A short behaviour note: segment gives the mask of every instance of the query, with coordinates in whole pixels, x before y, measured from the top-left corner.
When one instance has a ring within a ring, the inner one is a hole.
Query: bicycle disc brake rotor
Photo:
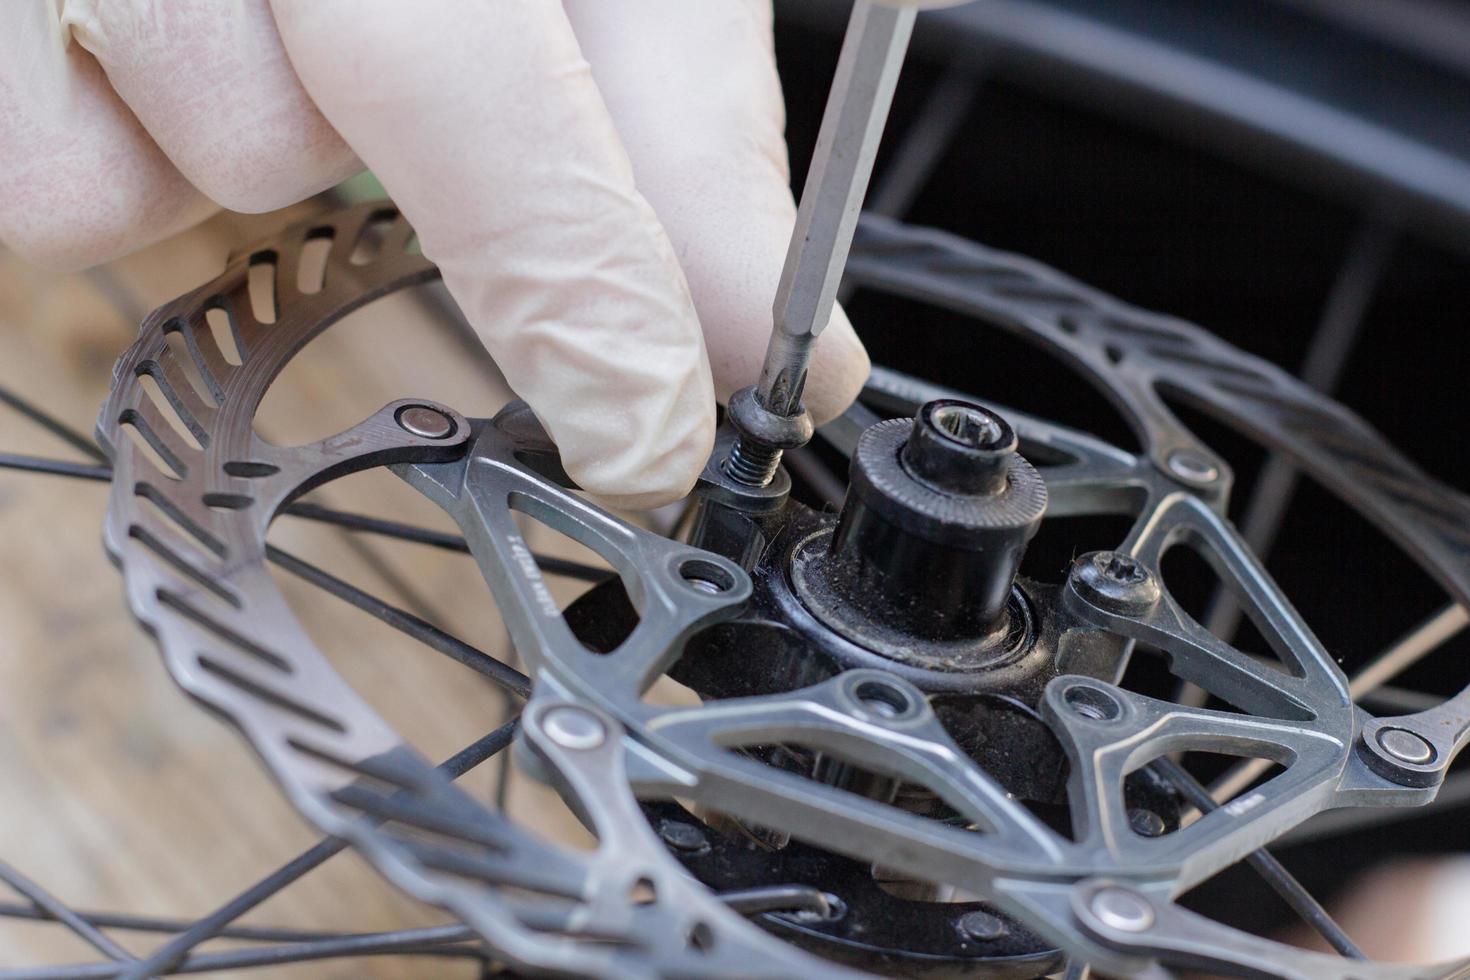
[[[104,539],[124,572],[129,601],[182,688],[241,728],[296,806],[323,831],[347,839],[399,888],[460,915],[499,955],[525,968],[595,976],[820,975],[846,971],[770,934],[793,935],[791,917],[764,916],[765,931],[727,908],[655,832],[639,801],[685,801],[768,839],[792,839],[917,880],[955,886],[1072,956],[1108,973],[1138,973],[1155,963],[1287,976],[1430,976],[1437,970],[1351,962],[1253,937],[1177,906],[1174,898],[1314,814],[1333,807],[1426,803],[1466,736],[1470,693],[1408,718],[1372,719],[1350,701],[1345,678],[1223,516],[1230,471],[1169,413],[1157,391],[1168,389],[1288,457],[1396,539],[1458,602],[1470,601],[1470,505],[1414,468],[1357,418],[1274,368],[1184,323],[1131,309],[1032,263],[939,234],[871,220],[861,228],[848,273],[860,283],[959,311],[1044,344],[1095,379],[1124,412],[1146,449],[1136,457],[1077,432],[1005,411],[1047,486],[1047,517],[1127,513],[1135,522],[1117,550],[1131,576],[1130,595],[1110,595],[1081,561],[1065,583],[1020,599],[1049,653],[1031,715],[1062,755],[1070,835],[1041,820],[962,736],[914,672],[873,657],[788,684],[672,708],[644,700],[648,686],[721,628],[737,638],[733,655],[761,662],[760,632],[739,632],[781,575],[636,528],[558,483],[555,449],[523,406],[477,421],[424,398],[394,402],[350,430],[307,447],[275,447],[253,433],[253,415],[271,381],[308,340],[360,304],[437,275],[430,262],[403,249],[411,233],[400,217],[366,260],[358,244],[366,225],[393,212],[378,204],[301,225],[234,261],[218,279],[153,313],[120,363],[98,427],[115,467]],[[553,847],[463,791],[414,751],[335,673],[292,616],[265,567],[267,525],[298,494],[345,473],[386,464],[441,507],[458,523],[535,682],[518,741],[518,761],[563,794],[599,840],[591,854]],[[1131,827],[1125,790],[1156,759],[1192,749],[1268,759],[1284,769],[1231,804],[1152,837]],[[513,519],[520,511],[600,553],[616,571],[637,619],[597,652],[558,610]],[[1190,547],[1210,564],[1280,660],[1276,667],[1211,635],[1175,602],[1160,574],[1160,558],[1172,547]],[[1148,698],[1113,684],[1122,671],[1068,669],[1092,650],[1128,651],[1135,641],[1164,653],[1172,671],[1238,710],[1211,710]],[[772,761],[771,746],[792,746],[923,793],[946,819]],[[952,392],[879,369],[867,400],[903,415]],[[253,316],[246,283],[251,262],[274,266],[277,318],[267,325]],[[293,279],[304,242],[331,238],[321,289],[305,294]],[[214,344],[205,314],[216,307],[228,313],[243,363],[231,364]],[[204,384],[195,387],[167,341],[176,331]],[[958,943],[960,965],[985,966],[985,942]],[[1424,751],[1394,754],[1388,731],[1410,733]],[[699,492],[720,507],[719,467],[711,465]],[[153,378],[170,409],[148,398],[142,376]],[[1044,972],[1056,957],[1025,960]]]

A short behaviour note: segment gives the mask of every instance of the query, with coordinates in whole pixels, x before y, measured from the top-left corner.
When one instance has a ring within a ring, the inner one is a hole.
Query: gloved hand
[[[768,0],[13,0],[0,13],[0,240],[36,261],[72,269],[104,261],[196,223],[219,206],[248,213],[276,209],[311,195],[368,165],[415,227],[424,253],[441,267],[447,286],[514,388],[535,410],[560,446],[567,471],[587,490],[624,507],[654,506],[687,493],[712,447],[714,401],[755,380],[769,335],[771,302],[794,218],[783,137],[783,107],[773,57]],[[820,423],[841,411],[855,396],[869,369],[863,348],[839,309],[818,343],[804,401]]]

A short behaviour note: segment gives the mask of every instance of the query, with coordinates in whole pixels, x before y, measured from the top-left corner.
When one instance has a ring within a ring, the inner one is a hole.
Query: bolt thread
[[[776,472],[782,457],[782,451],[778,448],[751,442],[737,437],[723,466],[724,471],[734,480],[753,487],[763,487],[770,483]]]

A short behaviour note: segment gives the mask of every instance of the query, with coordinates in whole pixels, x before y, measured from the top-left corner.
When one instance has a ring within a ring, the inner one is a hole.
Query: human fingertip
[[[818,338],[803,399],[816,424],[821,425],[838,416],[852,404],[861,392],[871,372],[871,363],[867,352],[843,310],[839,306],[834,311],[828,327]]]
[[[613,456],[595,455],[585,458],[574,452],[562,454],[569,476],[606,507],[624,510],[651,510],[683,499],[692,491],[713,450],[714,421],[712,409],[681,426],[682,431],[651,440],[649,445],[624,448]]]

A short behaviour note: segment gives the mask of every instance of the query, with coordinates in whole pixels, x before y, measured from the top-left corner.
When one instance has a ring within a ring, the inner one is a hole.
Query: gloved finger
[[[169,235],[206,217],[214,208],[171,163],[114,92],[93,56],[69,40],[54,4],[25,2],[7,4],[0,16],[0,240],[27,259],[58,268],[75,269],[110,259]]]
[[[292,204],[333,185],[361,169],[361,164],[309,99],[289,64],[266,0],[64,0],[63,25],[98,59],[115,89],[174,164],[199,190],[224,207],[243,212],[263,212]]]
[[[757,378],[771,330],[773,299],[795,218],[783,132],[784,106],[774,63],[770,0],[653,0],[612,4],[602,0],[566,0],[566,7],[634,166],[638,187],[653,206],[673,239],[704,328],[717,394],[722,400]],[[855,398],[868,374],[869,361],[845,314],[837,307],[816,346],[803,400],[819,423],[836,416]]]
[[[482,4],[388,0],[272,0],[278,27],[299,78],[325,115],[379,177],[416,228],[424,254],[438,263],[450,290],[515,389],[534,409],[559,445],[567,471],[587,490],[625,506],[653,506],[688,492],[708,456],[713,440],[713,392],[697,318],[673,250],[652,209],[635,189],[630,166],[558,0],[503,0]]]

